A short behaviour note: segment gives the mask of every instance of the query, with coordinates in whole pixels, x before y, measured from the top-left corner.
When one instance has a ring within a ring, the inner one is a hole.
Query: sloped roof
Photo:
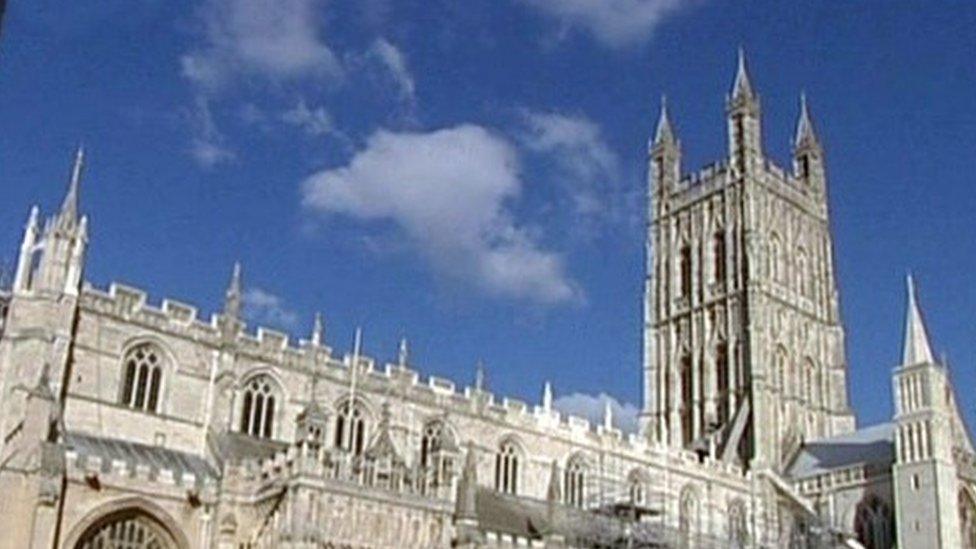
[[[126,462],[133,470],[140,465],[148,466],[153,473],[157,473],[161,470],[171,470],[175,478],[181,478],[184,471],[194,474],[199,482],[206,479],[217,479],[220,475],[205,459],[199,456],[175,450],[133,442],[93,436],[79,433],[67,433],[65,437],[65,447],[75,451],[82,458],[97,456],[101,458],[103,470],[107,470],[115,460]]]
[[[859,464],[891,464],[894,460],[894,448],[895,426],[891,421],[863,428],[851,433],[828,438],[808,441],[801,448],[786,471],[786,475],[793,479],[803,478]]]

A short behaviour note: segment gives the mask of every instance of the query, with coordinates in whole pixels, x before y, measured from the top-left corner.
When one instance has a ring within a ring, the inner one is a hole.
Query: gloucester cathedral
[[[728,152],[722,160],[691,174],[682,171],[680,141],[664,104],[648,152],[647,267],[643,300],[643,401],[639,432],[622,432],[609,412],[598,425],[556,412],[548,385],[537,404],[491,394],[480,381],[468,387],[417,370],[405,342],[389,362],[332,346],[318,317],[307,336],[296,339],[269,327],[246,327],[241,314],[244,277],[235,265],[221,310],[205,318],[193,305],[120,284],[96,287],[84,280],[89,219],[80,207],[84,157],[79,150],[61,206],[49,216],[30,210],[12,282],[0,294],[0,547],[156,549],[535,547],[785,547],[976,548],[976,457],[944,362],[934,358],[913,284],[909,280],[904,328],[893,318],[880,329],[905,331],[901,363],[865,366],[890,369],[894,408],[889,422],[859,427],[848,401],[844,332],[833,257],[824,151],[805,102],[801,100],[790,169],[779,167],[764,153],[760,101],[741,56],[726,107]]]

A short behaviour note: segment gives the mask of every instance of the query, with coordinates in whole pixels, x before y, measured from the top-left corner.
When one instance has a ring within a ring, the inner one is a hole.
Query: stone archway
[[[69,532],[62,547],[66,549],[189,549],[189,544],[179,527],[161,508],[150,502],[135,498],[131,498],[108,503],[97,508],[91,512]]]

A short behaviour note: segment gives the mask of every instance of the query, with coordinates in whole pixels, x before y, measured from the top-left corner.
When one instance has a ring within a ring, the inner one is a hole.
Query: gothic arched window
[[[726,240],[725,231],[719,230],[713,235],[713,254],[715,281],[717,283],[721,283],[725,281],[726,277]]]
[[[495,489],[500,492],[511,494],[517,494],[518,490],[519,460],[520,454],[519,450],[514,441],[510,440],[506,440],[500,445],[496,454],[495,471]]]
[[[782,246],[778,234],[773,233],[770,239],[769,259],[769,265],[768,270],[770,279],[776,282],[782,282],[782,267],[781,262]]]
[[[715,356],[715,365],[719,397],[718,408],[718,420],[720,424],[726,423],[729,415],[729,401],[728,397],[731,389],[730,384],[729,372],[728,353],[726,344],[723,342],[716,345]]]
[[[746,509],[745,503],[740,499],[735,499],[730,502],[728,509],[728,536],[731,548],[744,549],[748,543],[748,535]]]
[[[809,286],[808,282],[810,278],[807,272],[807,257],[804,249],[800,248],[797,253],[796,273],[796,291],[802,296],[808,296],[809,292]]]
[[[780,391],[785,395],[788,391],[789,383],[788,354],[784,347],[778,347],[776,351],[775,360],[775,366],[776,370],[775,375],[778,379]]]
[[[574,455],[567,463],[564,473],[564,499],[566,504],[571,506],[580,507],[584,506],[586,475],[586,463],[583,457],[579,455]]]
[[[115,514],[97,522],[84,533],[74,547],[76,549],[115,548],[126,549],[175,549],[177,545],[173,538],[160,523],[146,514],[135,510],[131,510]]]
[[[692,290],[692,254],[690,246],[684,245],[680,250],[679,266],[680,280],[680,296],[685,297],[690,297]]]
[[[240,431],[245,434],[256,437],[269,439],[273,437],[275,416],[277,400],[276,384],[268,375],[259,375],[252,378],[245,384],[242,395],[242,403],[240,425]]]
[[[682,440],[685,445],[690,444],[693,438],[693,383],[692,360],[690,354],[685,354],[681,360],[681,370],[680,375],[682,402]]]
[[[893,520],[889,506],[876,496],[872,495],[862,500],[857,506],[854,526],[858,541],[867,549],[889,549],[894,543],[893,529]]]
[[[157,413],[162,380],[163,355],[161,350],[153,344],[145,343],[131,348],[125,355],[123,362],[123,382],[120,400],[122,405],[152,413]]]
[[[354,405],[348,400],[339,405],[336,419],[335,440],[335,447],[357,455],[362,454],[367,440],[367,427],[366,414],[362,405],[357,401]]]
[[[629,501],[635,507],[647,506],[648,501],[648,484],[646,475],[640,469],[635,469],[629,473],[627,480]]]
[[[421,439],[420,465],[425,479],[424,488],[428,485],[433,486],[448,484],[452,475],[454,458],[456,453],[456,447],[452,434],[443,421],[435,420],[427,423],[424,427]]]

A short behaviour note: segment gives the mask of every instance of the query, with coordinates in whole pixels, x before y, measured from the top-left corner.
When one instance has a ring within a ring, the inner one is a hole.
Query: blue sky
[[[100,286],[115,280],[149,289],[155,301],[169,296],[217,310],[234,260],[243,261],[251,319],[304,336],[317,309],[324,313],[329,344],[348,350],[355,325],[364,326],[366,350],[390,360],[402,335],[411,341],[412,360],[420,370],[470,384],[477,360],[484,360],[490,389],[535,403],[547,378],[558,395],[608,393],[623,402],[638,403],[645,146],[665,92],[690,171],[725,152],[723,98],[731,82],[736,47],[744,45],[763,104],[766,149],[785,166],[801,89],[805,90],[826,151],[853,404],[865,424],[890,416],[890,370],[899,359],[904,311],[904,274],[913,270],[935,347],[948,355],[964,409],[972,420],[976,377],[976,285],[969,274],[976,266],[976,32],[976,5],[960,2],[741,2],[657,0],[510,0],[434,1],[244,0],[62,2],[35,0],[9,5],[0,52],[0,167],[0,257],[13,259],[30,204],[52,210],[62,195],[73,150],[83,140],[89,156],[82,200],[92,231],[87,277]],[[568,406],[600,408],[580,395]]]

